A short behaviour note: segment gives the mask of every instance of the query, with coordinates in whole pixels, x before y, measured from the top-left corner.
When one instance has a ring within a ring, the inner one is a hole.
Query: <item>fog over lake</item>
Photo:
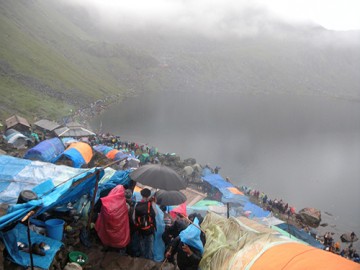
[[[298,96],[275,94],[248,95],[242,94],[219,94],[179,92],[160,92],[141,95],[127,99],[123,102],[114,106],[92,121],[92,125],[95,130],[102,124],[102,130],[120,135],[122,139],[157,146],[160,152],[176,152],[182,159],[193,157],[202,165],[209,163],[212,167],[221,166],[220,174],[224,177],[230,177],[235,184],[250,186],[266,193],[273,199],[282,199],[295,206],[297,210],[307,207],[314,207],[321,210],[323,220],[337,226],[324,229],[340,233],[347,231],[354,231],[360,236],[360,212],[358,208],[360,204],[359,194],[360,186],[360,102],[315,96]]]

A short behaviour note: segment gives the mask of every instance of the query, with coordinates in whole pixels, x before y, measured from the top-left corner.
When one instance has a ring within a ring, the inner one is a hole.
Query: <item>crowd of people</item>
[[[167,206],[158,206],[156,203],[156,197],[153,196],[150,189],[144,188],[140,191],[141,197],[141,201],[136,201],[133,192],[134,185],[133,181],[125,190],[126,208],[128,212],[129,228],[129,232],[130,240],[126,246],[121,247],[117,246],[115,250],[133,257],[140,257],[152,260],[163,256],[164,260],[176,264],[179,269],[197,269],[202,257],[202,250],[205,243],[205,234],[201,231],[199,227],[194,226],[195,230],[198,230],[197,236],[199,241],[197,242],[199,246],[186,241],[187,237],[191,233],[186,231],[192,223],[193,225],[196,217],[199,226],[204,218],[201,215],[196,213],[192,214],[187,217],[180,213],[172,213],[176,216],[172,216],[167,210]],[[165,246],[165,249],[154,249],[154,242],[157,235],[157,231],[160,226],[157,222],[158,218],[157,215],[163,216],[163,220],[159,221],[165,225],[163,232],[160,237]],[[156,254],[161,251],[164,254]],[[191,238],[197,237],[192,235]],[[115,249],[110,246],[109,248]],[[98,230],[100,225],[98,224]]]
[[[270,211],[274,213],[278,213],[284,215],[281,217],[291,218],[295,219],[297,227],[306,232],[317,240],[324,245],[324,250],[329,251],[356,262],[360,262],[359,254],[355,248],[353,248],[353,241],[350,241],[350,245],[342,249],[339,241],[334,242],[333,235],[335,233],[327,232],[323,235],[318,235],[318,233],[306,225],[296,218],[296,212],[295,207],[291,206],[286,202],[281,199],[270,199],[267,194],[258,190],[245,186],[242,186],[240,189],[247,195],[251,197],[262,207],[266,210]],[[352,239],[354,240],[355,235],[353,231],[351,234]]]

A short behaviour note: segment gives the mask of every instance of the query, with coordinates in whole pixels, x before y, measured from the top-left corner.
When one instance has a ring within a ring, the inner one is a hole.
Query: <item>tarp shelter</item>
[[[89,163],[91,160],[93,156],[93,151],[90,145],[86,143],[82,142],[74,142],[76,143],[71,143],[69,147],[60,155],[56,158],[54,162],[57,162],[61,160],[67,160],[71,161],[72,165],[72,167],[79,168]]]
[[[207,182],[212,186],[216,188],[222,193],[222,197],[221,201],[224,203],[232,203],[241,205],[245,205],[248,201],[248,198],[245,196],[234,186],[231,183],[224,180],[221,175],[217,174],[208,174],[202,177],[203,180]]]
[[[101,154],[107,155],[107,153],[109,153],[112,149],[113,151],[113,148],[109,146],[103,145],[97,145],[93,146],[93,149],[98,152],[103,153]]]
[[[8,144],[10,144],[14,147],[19,149],[21,148],[25,148],[31,141],[32,140],[18,131],[13,129],[8,129],[5,133],[5,140],[6,140]]]
[[[102,169],[95,168],[88,170],[82,170],[69,168],[65,166],[57,166],[52,164],[15,158],[8,156],[0,156],[0,194],[1,203],[5,203],[10,205],[6,215],[0,217],[0,230],[17,223],[31,210],[37,210],[34,217],[57,206],[63,205],[75,201],[83,195],[88,193],[93,190],[97,179],[99,179],[105,174]],[[17,241],[26,235],[21,227],[16,226],[15,228],[7,232],[1,234],[2,240],[8,249],[9,255],[15,263],[25,266],[29,266],[17,247]],[[30,201],[22,204],[14,204],[20,192],[25,189],[29,189],[35,192],[39,199]],[[46,256],[44,257],[38,256],[34,256],[34,265],[46,270],[53,258],[50,254]],[[56,176],[53,171],[57,171],[57,177],[51,177]],[[38,240],[33,239],[33,244]],[[57,247],[55,242],[53,248]],[[71,177],[66,179],[66,175]],[[49,242],[49,239],[44,242]]]
[[[17,130],[21,132],[29,132],[31,127],[28,121],[23,117],[17,115],[13,115],[5,120],[7,130],[11,128]]]
[[[78,123],[74,122],[70,122],[72,123],[68,123],[66,127],[56,129],[54,131],[57,137],[84,137],[95,136],[96,134],[90,130],[83,127]]]
[[[289,270],[318,269],[337,270],[337,269],[354,270],[359,268],[357,264],[338,255],[310,246],[299,243],[290,239],[283,238],[271,232],[261,232],[253,228],[251,224],[244,224],[243,219],[238,219],[231,217],[227,219],[213,213],[209,213],[202,222],[201,227],[206,233],[207,237],[205,247],[205,251],[199,266],[202,269],[221,269],[276,270],[280,269]]]
[[[17,243],[28,243],[27,234],[27,227],[19,222],[14,228],[8,231],[4,232],[0,232],[0,238],[3,239],[6,249],[10,255],[11,260],[19,265],[28,267],[32,265],[31,264],[29,253],[19,250]],[[59,241],[43,236],[32,231],[30,231],[30,238],[33,243],[38,243],[43,242],[50,246],[48,250],[44,251],[45,256],[33,254],[34,266],[43,269],[48,269],[51,265],[53,259],[58,251],[63,244]]]
[[[285,231],[309,244],[314,247],[321,249],[325,248],[324,247],[320,242],[315,239],[309,234],[306,232],[302,230],[300,230],[293,225],[291,224],[290,224],[283,223],[275,225]]]
[[[36,160],[47,162],[53,162],[58,156],[64,152],[65,148],[63,143],[61,139],[60,139],[56,137],[55,138],[49,139],[41,142],[34,147],[30,149],[25,153],[24,157],[25,159]]]
[[[265,210],[255,204],[251,203],[252,202],[248,202],[244,205],[243,210],[246,211],[250,211],[249,219],[250,218],[255,218],[253,217],[260,218],[264,218],[269,216],[270,215],[270,211]]]
[[[73,177],[82,175],[93,170],[74,168],[62,165],[57,165],[44,162],[27,160],[4,155],[0,155],[0,204],[7,204],[9,205],[16,204],[19,195],[22,190],[34,190],[40,186],[42,190],[49,189],[43,184],[50,179],[54,186],[60,185],[67,180]],[[119,184],[124,185],[128,184],[130,181],[129,175],[130,171],[117,171],[110,168],[106,168],[99,182],[98,195],[105,189],[110,189]],[[0,218],[0,229],[1,229],[6,219],[6,215]]]

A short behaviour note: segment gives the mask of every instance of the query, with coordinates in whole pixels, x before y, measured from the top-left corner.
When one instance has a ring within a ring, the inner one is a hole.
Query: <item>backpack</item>
[[[145,214],[139,215],[135,214],[135,222],[134,220],[135,225],[140,233],[144,235],[148,235],[153,234],[155,230],[155,226],[153,217],[151,215],[151,210],[152,206],[150,201],[145,204],[145,203],[140,204],[136,204],[134,212],[136,212],[136,210],[140,210],[140,211]]]

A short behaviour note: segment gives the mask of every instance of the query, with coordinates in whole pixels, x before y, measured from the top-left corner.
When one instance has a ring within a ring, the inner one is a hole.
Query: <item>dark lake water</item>
[[[211,167],[221,166],[220,174],[224,177],[230,177],[235,184],[250,186],[266,193],[273,199],[282,199],[295,206],[298,211],[306,206],[321,209],[323,221],[332,225],[323,229],[339,233],[354,231],[359,237],[360,233],[360,103],[315,96],[267,95],[184,93],[160,93],[142,94],[114,106],[92,121],[93,128],[97,129],[101,122],[103,131],[119,134],[123,140],[130,140],[158,147],[160,152],[176,152],[182,159],[193,157],[202,165],[209,163]]]

